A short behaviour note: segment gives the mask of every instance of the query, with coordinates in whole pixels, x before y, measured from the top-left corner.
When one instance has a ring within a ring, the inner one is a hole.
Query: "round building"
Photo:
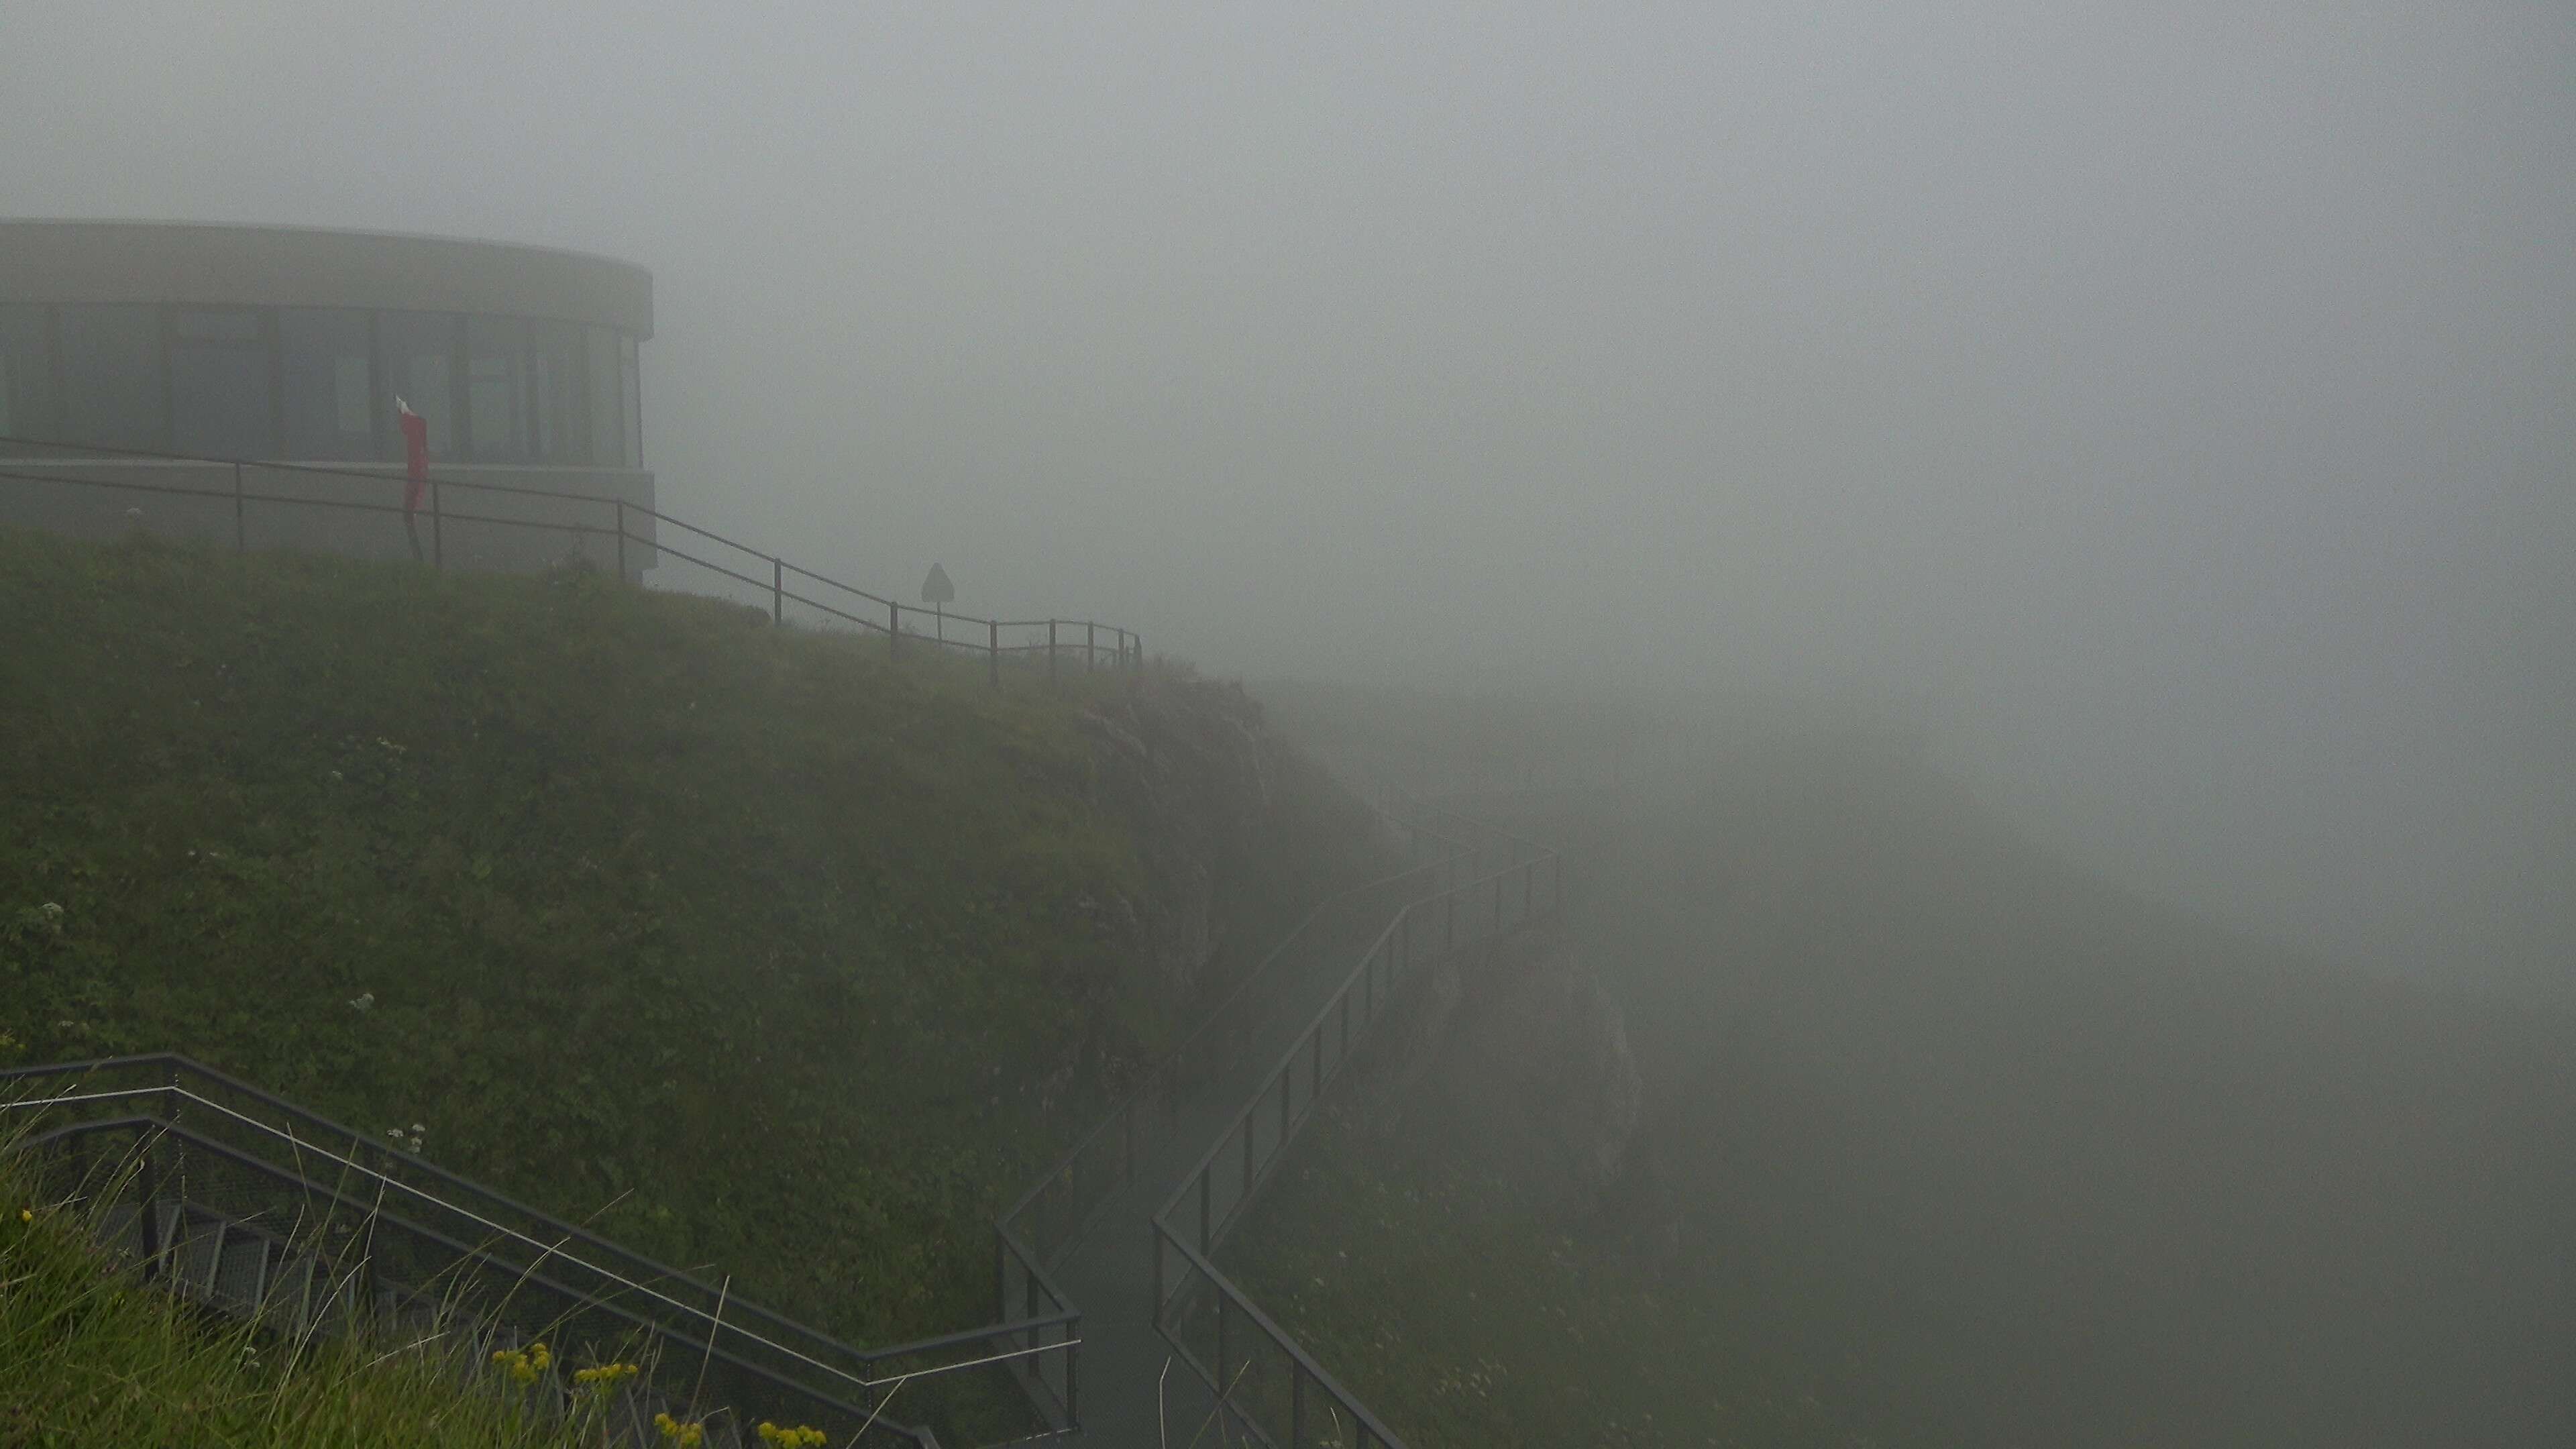
[[[606,563],[614,530],[648,538],[654,480],[643,464],[640,344],[652,334],[652,277],[632,263],[554,249],[449,238],[275,227],[88,221],[0,221],[0,473],[0,520],[85,532],[136,527],[252,547],[304,546],[374,555],[410,549],[425,521],[441,563],[517,568],[579,551]],[[407,501],[398,399],[426,421],[432,497]],[[644,565],[632,541],[622,552],[629,573]]]

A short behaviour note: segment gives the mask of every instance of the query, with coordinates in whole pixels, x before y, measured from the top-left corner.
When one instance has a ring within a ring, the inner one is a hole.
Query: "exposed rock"
[[[1630,1048],[1623,1012],[1594,969],[1552,932],[1517,937],[1440,962],[1409,986],[1398,1016],[1387,1023],[1369,1088],[1370,1115],[1379,1132],[1394,1133],[1423,1109],[1469,1125],[1506,1166],[1528,1179],[1572,1216],[1589,1218],[1636,1196],[1635,1178],[1647,1170],[1638,1150],[1646,1112],[1646,1088]]]
[[[1139,931],[1141,948],[1173,1001],[1184,1000],[1201,986],[1201,976],[1234,931],[1259,936],[1277,927],[1266,919],[1243,919],[1242,903],[1263,893],[1246,883],[1257,871],[1291,877],[1367,855],[1368,819],[1358,804],[1267,726],[1260,706],[1237,684],[1216,684],[1157,669],[1136,677],[1122,693],[1086,708],[1080,719],[1094,746],[1094,801],[1125,819],[1144,853],[1145,900],[1116,902],[1115,915]]]

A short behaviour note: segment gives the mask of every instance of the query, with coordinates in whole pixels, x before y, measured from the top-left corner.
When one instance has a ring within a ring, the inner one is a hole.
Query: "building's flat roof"
[[[196,302],[209,304],[338,306],[488,313],[549,318],[619,327],[643,337],[652,334],[652,275],[633,262],[560,248],[421,234],[309,227],[117,219],[0,219],[0,301],[105,302]]]

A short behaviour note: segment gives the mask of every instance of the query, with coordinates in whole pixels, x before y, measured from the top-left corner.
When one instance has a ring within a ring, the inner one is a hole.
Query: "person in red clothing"
[[[407,470],[407,481],[404,500],[404,524],[415,562],[422,560],[422,553],[416,529],[415,516],[426,488],[428,460],[428,421],[398,396],[396,400],[399,424],[404,438]]]

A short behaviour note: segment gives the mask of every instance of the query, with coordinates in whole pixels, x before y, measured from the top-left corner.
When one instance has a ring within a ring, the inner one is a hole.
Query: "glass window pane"
[[[266,349],[234,343],[173,342],[170,355],[170,386],[173,452],[232,459],[274,456],[269,359]]]
[[[616,333],[611,329],[595,327],[587,329],[587,386],[591,448],[590,461],[598,465],[614,467],[625,465],[624,432],[621,420],[622,385],[620,379],[621,356]]]
[[[323,461],[364,459],[375,454],[377,410],[373,399],[370,314],[356,310],[282,308],[278,317],[286,423],[285,453],[289,458]]]
[[[51,439],[59,433],[60,423],[55,415],[51,357],[46,340],[46,318],[43,306],[31,305],[0,305],[0,438]]]
[[[151,305],[65,305],[58,310],[63,389],[61,398],[63,431],[68,441],[155,450],[167,446],[158,309]]]
[[[228,309],[184,309],[174,311],[172,318],[172,336],[182,340],[221,341],[256,343],[262,341],[258,314],[254,309],[232,308]]]
[[[521,319],[474,316],[468,318],[468,437],[473,458],[481,462],[522,462],[530,457],[527,418],[526,325]]]
[[[430,457],[440,462],[454,458],[458,415],[454,374],[458,319],[452,314],[389,311],[379,314],[380,345],[388,414],[398,398],[427,420]],[[389,414],[378,431],[380,456],[397,462],[403,459],[403,442]]]
[[[632,336],[622,337],[623,419],[625,428],[627,466],[640,468],[643,463],[640,413],[640,375],[637,342]]]
[[[587,431],[582,416],[583,394],[581,379],[583,344],[581,328],[575,324],[540,321],[531,323],[530,365],[532,369],[535,455],[542,463],[575,464],[589,461]]]

